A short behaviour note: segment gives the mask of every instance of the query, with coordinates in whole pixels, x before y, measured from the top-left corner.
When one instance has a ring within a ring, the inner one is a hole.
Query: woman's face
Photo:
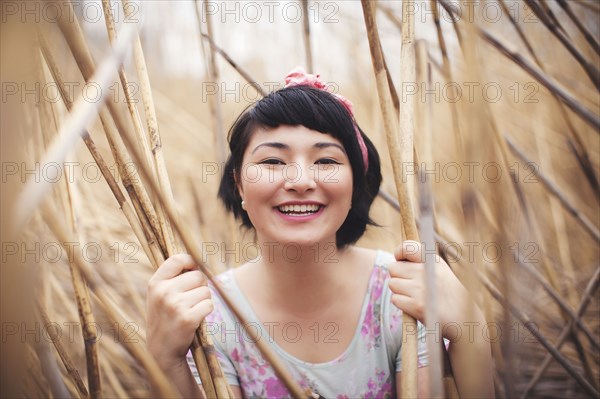
[[[305,246],[317,243],[335,243],[335,235],[345,220],[351,207],[353,181],[351,165],[341,142],[330,135],[311,130],[303,126],[284,126],[273,129],[258,129],[253,135],[244,153],[242,168],[238,177],[238,188],[250,220],[256,230],[259,243],[277,242],[281,244],[294,244]]]

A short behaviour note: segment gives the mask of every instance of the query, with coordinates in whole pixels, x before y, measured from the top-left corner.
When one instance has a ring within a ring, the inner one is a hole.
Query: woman
[[[343,97],[327,92],[317,76],[307,75],[299,68],[288,75],[285,88],[270,94],[243,113],[232,127],[229,139],[231,154],[226,164],[218,195],[227,208],[249,228],[254,229],[260,257],[219,276],[218,280],[263,339],[267,339],[301,385],[326,398],[391,397],[399,395],[401,367],[401,316],[403,311],[424,322],[423,267],[420,246],[414,242],[405,242],[392,254],[353,246],[371,222],[368,212],[381,184],[380,162],[376,149],[354,120],[350,103]],[[285,397],[290,395],[216,294],[211,291],[189,255],[176,255],[166,260],[149,282],[147,346],[165,372],[187,397],[202,397],[204,392],[188,366],[186,355],[196,328],[204,320],[211,335],[225,374],[236,397]],[[490,348],[476,333],[474,339],[457,339],[448,347],[460,396],[493,396]],[[469,302],[468,294],[444,262],[436,256],[440,322],[442,327],[448,323],[459,326],[466,322],[485,323],[478,309],[473,320],[467,320],[464,310]],[[425,341],[419,338],[419,396],[427,397],[427,385]],[[478,383],[467,383],[465,376],[473,370],[478,373]],[[465,358],[466,346],[474,347],[477,359]],[[419,323],[418,335],[423,339],[425,328]]]

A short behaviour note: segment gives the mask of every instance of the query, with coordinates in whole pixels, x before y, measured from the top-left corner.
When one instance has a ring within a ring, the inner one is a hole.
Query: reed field
[[[175,397],[179,394],[145,349],[145,300],[147,283],[156,268],[170,255],[187,251],[209,277],[257,257],[253,233],[241,228],[215,197],[227,152],[227,130],[246,107],[283,84],[283,77],[298,64],[329,82],[329,88],[353,101],[357,122],[375,144],[382,160],[383,184],[370,214],[379,227],[370,226],[358,245],[391,251],[405,239],[416,239],[439,251],[485,312],[487,326],[456,326],[464,336],[483,333],[493,347],[495,392],[498,398],[537,397],[600,397],[600,185],[600,5],[592,0],[484,0],[474,3],[445,0],[228,2],[216,1],[112,1],[2,2],[1,44],[2,264],[1,271],[2,397],[113,397],[126,398]],[[200,328],[191,351],[210,395],[222,398],[230,395],[211,347],[213,338]],[[452,397],[450,376],[445,376],[446,397]],[[293,381],[287,381],[290,391],[301,397]],[[277,364],[267,346],[264,356]]]

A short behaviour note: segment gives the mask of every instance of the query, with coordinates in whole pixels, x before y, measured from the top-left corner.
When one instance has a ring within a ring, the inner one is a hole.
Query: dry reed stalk
[[[540,7],[554,26],[565,36],[569,39],[569,36],[565,29],[560,22],[558,18],[557,18],[546,0],[538,0],[538,3]]]
[[[600,6],[599,6],[594,2],[587,2],[583,0],[581,1],[575,2],[575,4],[576,4],[587,10],[589,10],[595,13],[600,13]]]
[[[473,116],[465,118],[464,133],[458,131],[459,141],[462,146],[461,156],[470,161],[480,161],[486,150],[490,145],[489,141],[482,139],[481,132],[488,130],[488,124],[493,125],[493,118],[491,123],[488,122],[490,111],[479,98],[467,106],[466,114]],[[472,184],[467,184],[463,182],[459,185],[460,197],[464,219],[466,235],[470,241],[481,242],[483,232],[478,227],[476,211],[479,207],[478,195],[485,186],[481,177],[476,177]],[[466,66],[464,74],[464,81],[481,81],[480,63],[479,58],[480,54],[477,38],[474,34],[476,27],[476,3],[470,3],[468,21],[463,24],[465,34],[462,44],[462,50]],[[474,301],[469,303],[463,310],[466,320],[476,320],[477,306],[481,301],[481,285],[477,275],[478,270],[475,265],[481,264],[482,254],[475,254],[475,258],[465,263],[462,282]],[[469,397],[474,395],[480,385],[477,373],[481,366],[484,370],[486,365],[481,362],[479,355],[472,346],[466,346],[462,365],[461,385],[463,388],[461,394]],[[512,380],[510,373],[505,373],[505,380]],[[507,291],[511,287],[506,284],[503,290]],[[512,360],[508,355],[507,364]],[[510,387],[510,382],[504,384]]]
[[[130,202],[121,190],[117,182],[88,132],[86,130],[82,137],[88,149],[110,189],[144,251],[152,264],[156,264],[161,263],[164,259],[162,252],[146,218],[138,218]],[[53,78],[59,90],[62,99],[69,113],[73,108],[73,104],[68,95],[67,89],[61,75],[58,67],[42,34],[38,35],[43,56]]]
[[[430,3],[439,46],[442,57],[442,63],[441,70],[447,83],[454,82],[453,74],[448,55],[447,47],[441,26],[439,14],[439,10],[437,4],[437,0],[430,0]],[[450,110],[453,136],[454,136],[456,144],[456,159],[464,159],[464,154],[463,150],[464,144],[462,141],[462,136],[460,133],[460,121],[458,105],[455,101],[450,101]],[[461,225],[464,226],[464,215],[462,207],[458,207],[456,211]],[[451,85],[451,91],[450,96],[454,96],[451,98],[458,98],[454,85]],[[445,392],[449,392],[447,388]],[[446,353],[446,359],[448,356]]]
[[[314,69],[312,51],[310,29],[310,24],[309,13],[308,0],[301,0],[302,11],[303,29],[303,34],[305,54],[306,67],[308,73],[314,73]]]
[[[144,55],[139,35],[136,30],[133,43],[134,59],[141,88],[142,99],[143,100],[151,151],[154,160],[153,164],[158,181],[161,188],[166,193],[168,200],[173,201],[171,185],[170,183],[162,149],[162,145],[151,87]],[[163,210],[160,206],[156,206],[158,220],[162,236],[164,240],[168,256],[172,255],[179,252],[178,244]],[[126,18],[131,18],[136,7],[129,7],[130,3],[126,0],[122,0],[122,7],[125,13]],[[144,152],[148,159],[150,156],[145,147]]]
[[[508,299],[501,294],[495,286],[484,274],[478,271],[477,276],[484,286],[496,301],[498,301],[502,306],[510,311],[531,333],[536,339],[549,353],[587,392],[597,396],[598,392],[584,379],[577,372],[568,360],[553,346],[549,342],[537,329],[535,323],[515,305]],[[436,241],[441,244],[442,248],[446,253],[446,255],[454,259],[459,259],[459,255],[453,247],[448,245],[448,240],[439,233],[436,233]],[[458,265],[463,266],[459,261]]]
[[[171,206],[174,206],[174,199],[164,157],[154,102],[144,54],[139,35],[134,36],[134,57],[137,71],[140,82],[152,152],[154,160],[154,166],[160,189]],[[224,376],[210,337],[206,335],[206,330],[201,326],[195,331],[199,341],[202,345],[204,352],[197,346],[192,346],[192,353],[203,382],[207,388],[211,381],[214,385],[216,396],[223,399],[231,397],[230,390]],[[182,252],[163,207],[157,204],[158,218],[162,234],[166,244],[168,257]],[[135,7],[128,7],[128,0],[123,0],[122,4],[126,17],[130,17]],[[222,154],[224,152],[224,145],[222,136],[218,141],[221,145]],[[207,395],[212,394],[208,387]],[[149,179],[153,176],[149,175]]]
[[[47,342],[42,341],[26,346],[32,351],[29,355],[31,364],[30,368],[36,375],[35,381],[37,390],[36,395],[38,397],[48,396],[48,385],[51,396],[60,398],[65,397],[73,397],[78,393],[77,389],[73,384],[69,378],[64,378],[56,361],[56,357],[50,349]],[[40,370],[33,371],[36,366],[40,366]],[[29,397],[21,392],[21,396]]]
[[[493,118],[490,118],[493,132],[494,132],[500,151],[502,162],[505,166],[508,166],[508,150],[505,142],[499,132],[497,128],[493,122]],[[521,208],[527,219],[531,221],[531,218],[527,203],[522,195],[519,195],[519,189],[518,184],[514,182],[513,188],[516,192]],[[550,267],[549,262],[545,261],[544,264],[547,274],[550,279],[550,282],[555,289],[558,287],[558,282],[553,269]],[[575,344],[580,350],[579,350],[588,378],[591,376],[591,371],[584,352],[580,348],[580,344],[576,336],[573,336]],[[535,223],[527,223],[532,226],[532,233],[537,242],[543,245],[543,242],[540,238],[541,236]],[[502,229],[497,233],[499,234],[498,238],[505,237],[507,232]],[[507,381],[505,385],[508,390],[510,390],[512,385],[510,381]],[[506,284],[505,289],[510,291],[510,286]],[[470,63],[468,59],[467,61],[468,65],[472,65],[473,58]],[[558,296],[552,296],[556,300],[561,298]],[[492,113],[485,107],[488,115]],[[505,348],[507,353],[511,352],[509,348]],[[508,292],[505,292],[503,296],[508,297]],[[505,273],[505,276],[509,276],[511,273]],[[510,343],[506,341],[505,345],[510,345]],[[530,268],[529,263],[524,265]],[[564,305],[564,302],[558,301],[563,305]],[[507,324],[509,319],[505,318]],[[509,372],[513,367],[509,367]],[[509,396],[512,393],[508,392]],[[547,285],[544,286],[548,289]],[[567,316],[563,313],[564,317]]]
[[[431,190],[426,176],[421,168],[420,179],[420,234],[426,250],[435,249],[433,208],[431,194]],[[442,384],[441,349],[437,343],[440,342],[440,336],[436,335],[434,339],[429,338],[427,344],[429,360],[428,366],[429,378],[429,395],[433,398],[440,398],[444,397],[444,389]],[[437,326],[439,322],[436,304],[437,295],[435,288],[435,274],[436,262],[435,257],[430,255],[425,257],[426,291],[426,306],[425,311],[427,322],[430,326]],[[417,54],[420,48],[417,44]]]
[[[381,10],[388,19],[401,31],[402,27],[402,22],[396,15],[396,14],[392,8],[387,5],[385,5],[381,2],[377,1],[379,2],[376,3],[377,9]]]
[[[114,395],[118,398],[126,398],[130,396],[127,393],[118,378],[112,366],[107,362],[109,361],[103,358],[101,361],[101,366],[103,375],[105,375],[109,383],[109,386],[113,389]]]
[[[377,88],[384,124],[398,198],[400,204],[404,238],[418,241],[418,232],[416,227],[410,187],[412,182],[403,181],[403,164],[408,165],[412,163],[413,148],[412,141],[412,114],[413,106],[405,103],[400,109],[400,121],[403,131],[399,129],[397,115],[394,108],[388,84],[388,80],[384,65],[383,56],[375,18],[374,4],[366,0],[361,1],[368,36],[372,62],[377,84]],[[417,398],[417,346],[415,334],[406,335],[404,331],[416,331],[416,320],[403,311],[402,328],[404,339],[401,352],[403,362],[401,394],[403,398]],[[411,4],[414,11],[414,2],[406,1],[403,4],[403,24],[402,69],[401,78],[403,83],[409,80],[414,82],[414,50],[412,46],[414,27],[414,21],[408,11]],[[399,130],[401,135],[410,136],[399,142],[397,135]]]
[[[559,304],[562,317],[568,322],[568,315],[573,316],[573,312],[570,307],[561,297],[556,291],[560,289],[560,284],[554,268],[550,264],[550,260],[547,255],[547,251],[545,243],[539,230],[539,225],[535,219],[535,215],[530,210],[528,203],[517,179],[513,179],[513,187],[520,206],[521,211],[525,218],[526,224],[530,229],[534,242],[537,242],[540,247],[540,251],[544,256],[543,266],[549,281],[549,283],[545,280],[529,262],[521,259],[520,252],[518,258],[520,266],[524,268],[531,274],[535,274],[537,279],[556,302]],[[573,341],[578,351],[587,376],[589,381],[593,380],[591,368],[584,350],[575,332],[573,332]],[[500,136],[497,140],[502,141],[501,149],[506,152],[505,143]],[[506,155],[502,154],[505,161],[505,166],[508,166]],[[506,232],[501,229],[496,232],[501,235]],[[588,329],[582,328],[583,331],[587,333]]]
[[[439,10],[437,6],[437,0],[430,0],[431,9],[432,9],[435,28],[442,57],[442,71],[447,82],[454,82],[452,71],[449,60],[446,42],[442,31],[439,14]],[[456,141],[457,157],[460,159],[464,159],[462,138],[460,134],[459,115],[457,102],[451,101],[450,106],[452,126],[453,133]],[[450,94],[451,98],[458,98],[454,85],[453,87],[452,85]]]
[[[491,294],[496,299],[514,315],[531,333],[545,348],[565,369],[579,384],[587,393],[596,397],[600,395],[600,393],[586,380],[579,374],[571,364],[539,331],[536,326],[536,324],[515,305],[502,295],[484,275],[480,274],[480,277],[484,285],[488,286]]]
[[[71,274],[73,287],[80,319],[85,350],[88,376],[89,391],[92,398],[102,397],[98,353],[98,342],[97,331],[95,327],[95,319],[91,307],[89,295],[84,281],[78,269],[69,262],[69,267]],[[75,221],[76,220],[73,191],[71,185],[73,176],[69,176],[69,172],[65,171],[66,175],[64,180],[65,186],[65,190],[58,190],[59,195],[63,210],[67,216],[66,224],[72,235],[80,237]],[[45,82],[41,55],[38,51],[36,59],[40,76],[40,82]],[[134,300],[140,311],[143,311],[143,306],[139,303],[139,299],[135,293],[130,283],[128,286],[130,295]],[[43,124],[46,128],[42,128],[42,132],[48,135],[45,130],[54,126],[54,121],[51,121],[46,118],[42,118]],[[46,110],[49,106],[48,102],[42,101],[39,108],[41,110]],[[64,100],[69,103],[66,108],[70,109],[70,100],[66,99]],[[49,142],[52,137],[45,137],[45,142]],[[60,82],[64,87],[64,82]]]
[[[581,317],[587,305],[583,302],[587,300],[589,302],[591,294],[588,290],[593,290],[588,284],[588,288],[579,308],[575,314],[570,314],[571,318],[569,323],[573,323],[569,331],[576,325],[583,330],[585,327],[581,321]],[[439,233],[435,232],[435,240],[439,243],[447,258],[456,259],[460,259],[460,254],[456,253],[456,249],[450,245],[448,240]],[[573,367],[558,352],[559,346],[555,351],[549,350],[549,357],[557,359],[562,366],[572,375],[576,373]],[[379,196],[387,202],[396,211],[400,212],[400,206],[396,199],[384,191],[379,191]],[[494,295],[500,293],[490,281],[486,279],[483,285],[486,289],[498,302],[502,303],[502,295]],[[550,345],[541,334],[534,335],[543,346],[549,349],[545,346]],[[516,306],[509,309],[513,315],[517,315],[518,310]],[[597,287],[598,281],[598,271],[592,279]],[[477,277],[481,282],[484,275],[477,271]],[[519,264],[527,264],[520,257]],[[518,320],[529,320],[526,315]],[[531,326],[525,325],[529,330],[530,327],[535,328],[535,322]],[[595,342],[592,337],[588,337],[591,343]],[[539,273],[534,273],[534,277],[539,276]],[[545,343],[539,340],[544,339]],[[557,342],[557,347],[561,344]],[[549,292],[553,290],[551,287]],[[459,263],[463,267],[465,266]]]
[[[103,108],[99,110],[100,119],[124,185],[131,199],[139,218],[147,218],[162,250],[166,255],[166,246],[158,222],[158,218],[150,199],[135,168],[130,167],[134,165],[127,153],[118,132],[129,128],[123,120],[115,104],[108,100],[107,104],[108,112]],[[67,18],[68,15],[75,15],[71,3],[67,2],[61,5],[67,8],[59,19],[59,26],[70,48],[76,62],[86,82],[91,79],[95,68],[94,62],[80,26],[76,18]],[[126,29],[133,35],[136,31],[135,25],[129,24],[122,31],[122,38]],[[116,65],[113,70],[118,70]],[[139,213],[140,208],[143,212]]]
[[[523,0],[529,6],[542,23],[560,42],[582,67],[597,90],[600,90],[600,70],[592,63],[586,59],[583,55],[573,44],[568,38],[561,26],[557,24],[553,18],[548,14],[542,5],[534,0]]]
[[[254,342],[264,358],[272,367],[279,378],[284,384],[294,398],[305,398],[307,395],[289,373],[281,361],[270,347],[257,334],[254,328],[247,329],[248,322],[228,296],[220,287],[219,282],[215,280],[215,275],[210,268],[206,266],[201,252],[194,244],[194,237],[190,230],[181,222],[176,209],[174,205],[165,199],[156,182],[148,178],[149,185],[154,194],[164,208],[174,227],[181,238],[184,246],[189,252],[201,272],[212,282],[215,289],[222,299],[225,304],[231,311],[244,329],[250,339]],[[141,158],[139,153],[132,140],[125,131],[123,137],[135,159]],[[147,176],[147,170],[142,166],[141,171],[144,176]]]
[[[133,124],[136,137],[144,150],[143,153],[146,154],[146,159],[147,165],[152,165],[152,160],[150,156],[149,145],[148,138],[143,129],[141,119],[135,105],[137,101],[133,96],[131,89],[131,85],[126,75],[124,66],[121,65],[118,71],[120,80],[128,110]],[[102,0],[103,11],[109,39],[112,46],[117,38],[117,33],[114,18],[109,0]]]
[[[72,360],[68,353],[65,349],[61,341],[61,337],[57,332],[55,328],[49,328],[48,326],[55,324],[50,321],[46,313],[42,304],[38,302],[38,311],[47,332],[66,370],[78,393],[80,398],[90,398],[88,391],[80,376],[78,371],[74,365]]]
[[[573,318],[575,317],[575,313],[570,306],[561,296],[557,289],[548,282],[540,272],[527,261],[523,254],[517,253],[515,256],[515,263],[524,270],[528,272],[544,289],[547,293],[556,303],[559,307],[560,311]],[[594,337],[594,335],[587,326],[577,319],[576,324],[579,329],[585,334],[591,344],[600,350],[600,344]],[[487,212],[480,212],[488,220],[486,220],[494,230],[497,235],[500,231],[500,227],[494,223],[492,211]],[[490,209],[480,195],[477,198],[479,209]],[[548,257],[544,250],[539,250],[546,259]]]
[[[567,289],[567,295],[568,301],[572,307],[578,302],[577,293],[574,286],[575,280],[575,274],[569,242],[569,238],[567,234],[565,217],[561,209],[560,204],[556,198],[550,197],[548,200],[552,216],[551,225],[554,227],[560,260],[568,280]],[[541,169],[547,171],[549,175],[554,175],[554,170],[550,155],[550,150],[548,145],[545,140],[541,139],[541,129],[538,128],[534,135],[538,152],[538,157]],[[542,126],[541,119],[533,124],[537,126]]]
[[[590,302],[592,296],[598,287],[600,280],[600,266],[594,274],[594,275],[590,280],[582,296],[582,298],[576,313],[576,318],[571,318],[561,332],[555,343],[556,350],[560,350],[567,337],[571,334],[576,320],[579,320],[585,311]],[[527,397],[544,373],[552,359],[552,355],[549,353],[534,374],[534,376],[528,384],[523,393],[522,398]]]
[[[258,83],[251,78],[246,71],[227,54],[224,50],[217,46],[212,38],[206,34],[201,32],[201,36],[207,40],[212,48],[217,52],[244,78],[261,96],[265,97],[267,94]]]
[[[214,140],[218,153],[218,160],[220,164],[224,164],[226,157],[225,130],[223,125],[221,89],[216,91],[215,95],[209,96],[209,105],[212,117]],[[209,81],[215,84],[219,81],[219,72],[216,60],[216,52],[214,47],[210,46],[209,50],[204,52]],[[206,35],[211,38],[213,37],[212,22],[212,14],[208,9],[209,5],[207,1],[203,1],[202,4],[206,22]],[[198,26],[202,31],[202,20],[198,5],[198,0],[196,0],[195,8]],[[204,41],[201,40],[203,50],[205,50]]]
[[[567,128],[567,130],[573,139],[574,153],[579,161],[585,175],[588,179],[593,190],[597,197],[600,198],[600,188],[596,174],[589,157],[588,152],[578,131],[573,124],[569,115],[566,111],[565,106],[556,95],[555,93],[551,92],[552,97],[554,98]],[[528,50],[536,65],[546,74],[546,71],[543,64],[538,57],[531,44],[519,25],[517,23],[503,0],[499,0],[504,13],[509,16],[509,20]]]
[[[557,0],[557,2],[564,11],[582,34],[588,43],[597,54],[600,55],[600,45],[593,36],[587,28],[583,24],[575,14],[571,8],[568,2],[564,0]]]
[[[126,324],[126,319],[121,315],[118,307],[113,300],[101,287],[105,282],[98,278],[92,268],[78,251],[71,251],[70,255],[72,263],[76,266],[92,291],[97,297],[102,308],[119,329],[119,333],[127,336],[131,334],[123,329]],[[166,397],[180,397],[178,391],[168,380],[160,369],[156,362],[146,350],[141,339],[134,330],[132,340],[126,339],[121,341],[127,351],[147,370],[151,383],[160,394]],[[63,227],[56,215],[56,211],[47,207],[43,213],[43,218],[50,229],[67,251],[66,243],[75,242],[75,237],[71,236]]]
[[[422,167],[419,171],[419,199],[420,219],[419,229],[425,250],[426,255],[424,260],[425,266],[425,299],[425,317],[429,326],[438,326],[439,320],[437,309],[437,298],[435,274],[437,263],[436,257],[427,252],[433,250],[436,246],[434,236],[434,208],[430,184]],[[441,336],[436,334],[434,339],[428,338],[427,345],[429,360],[428,366],[429,380],[429,395],[433,398],[444,398],[444,390],[442,368],[442,356],[443,340]],[[430,101],[417,102],[416,110],[418,131],[422,131],[424,148],[423,152],[425,156],[423,160],[426,165],[431,166],[433,160],[432,141],[433,137],[431,120],[433,116],[432,105]],[[426,91],[430,90],[431,84],[431,69],[427,61],[428,57],[427,44],[422,40],[418,40],[416,44],[416,83],[425,86]],[[442,348],[438,343],[442,341]]]
[[[91,307],[91,303],[88,290],[84,280],[77,268],[69,262],[69,267],[71,271],[72,282],[79,314],[84,342],[88,376],[88,382],[90,394],[93,399],[98,398],[102,396],[101,387],[97,346],[98,339],[94,316]],[[73,194],[67,177],[65,180],[67,195],[72,200],[68,201],[63,196],[63,210],[70,215],[66,224],[72,236],[81,239],[75,222],[76,218],[72,198]],[[81,240],[76,241],[81,243]]]
[[[568,235],[566,231],[566,224],[564,215],[556,198],[549,197],[549,205],[552,215],[551,224],[554,228],[555,236],[562,267],[567,278],[566,288],[567,292],[566,301],[571,307],[575,307],[578,301],[577,294],[575,287],[575,273],[572,261]],[[576,331],[572,330],[572,338],[583,364],[587,379],[593,384],[595,380],[593,374],[587,354],[589,348],[579,341]],[[540,167],[551,175],[553,174],[553,168],[552,163],[549,157],[549,151],[547,143],[541,139],[539,134],[534,134],[536,141],[540,163]],[[563,310],[561,313],[566,322],[569,320]]]
[[[103,62],[94,77],[94,81],[102,94],[96,103],[87,101],[82,96],[78,98],[74,106],[74,111],[61,128],[57,138],[53,142],[41,162],[44,165],[54,162],[61,165],[67,154],[72,148],[74,143],[84,131],[85,127],[92,121],[94,115],[105,100],[114,69],[125,56],[128,45],[127,41],[133,32],[128,30],[116,47],[114,52]],[[15,211],[13,222],[13,228],[19,228],[26,225],[33,212],[50,188],[48,180],[43,178],[39,183],[28,181],[21,193]]]
[[[559,86],[553,79],[533,65],[520,54],[516,50],[510,49],[504,45],[497,39],[487,31],[477,28],[477,34],[501,53],[534,78],[547,89],[556,96],[575,113],[581,117],[584,121],[597,130],[600,130],[600,118],[591,111],[575,100],[575,98],[564,89]],[[437,0],[452,17],[460,19],[456,15],[447,0]]]
[[[558,199],[565,210],[566,210],[578,220],[585,231],[589,233],[596,242],[600,239],[600,231],[581,211],[577,209],[561,190],[542,172],[537,167],[533,171],[535,175],[547,190],[551,194]],[[503,136],[512,152],[520,159],[524,162],[530,162],[523,150],[518,147],[514,141],[507,136]]]

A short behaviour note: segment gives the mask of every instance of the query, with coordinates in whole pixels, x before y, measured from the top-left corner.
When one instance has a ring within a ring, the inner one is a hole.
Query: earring
[[[241,202],[241,208],[244,210],[246,210],[245,202],[243,199]]]

